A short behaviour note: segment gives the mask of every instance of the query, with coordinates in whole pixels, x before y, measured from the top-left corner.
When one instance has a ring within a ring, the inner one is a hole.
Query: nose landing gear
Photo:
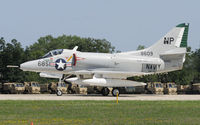
[[[62,91],[61,90],[57,90],[57,94],[56,92],[57,96],[62,96]]]

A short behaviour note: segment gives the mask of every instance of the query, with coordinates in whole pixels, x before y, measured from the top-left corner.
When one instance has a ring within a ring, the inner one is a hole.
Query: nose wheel
[[[56,92],[57,96],[62,96],[62,91],[61,90],[57,90],[57,94]]]
[[[117,96],[118,93],[118,97],[120,93],[118,88],[113,88],[112,93],[113,96]]]

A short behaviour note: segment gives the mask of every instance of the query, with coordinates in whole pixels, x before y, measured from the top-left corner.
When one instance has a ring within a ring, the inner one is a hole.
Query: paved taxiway
[[[0,100],[116,100],[116,97],[110,96],[92,95],[82,95],[78,94],[75,95],[65,94],[62,96],[57,96],[54,94],[0,94]],[[119,96],[119,100],[200,100],[200,95],[160,95],[142,94],[122,94]]]

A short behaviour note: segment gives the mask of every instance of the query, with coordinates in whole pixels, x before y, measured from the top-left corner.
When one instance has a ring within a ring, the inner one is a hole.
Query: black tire
[[[110,91],[107,87],[104,87],[102,90],[102,95],[104,96],[108,96],[108,95]]]
[[[61,90],[57,90],[56,94],[58,95],[56,96],[62,96],[62,91]]]
[[[117,92],[119,97],[120,92],[118,88],[113,88],[112,93],[113,96],[117,96]]]

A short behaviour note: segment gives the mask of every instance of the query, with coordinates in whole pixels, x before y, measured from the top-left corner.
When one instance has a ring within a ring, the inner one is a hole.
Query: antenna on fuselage
[[[77,51],[78,47],[79,46],[75,46],[73,49],[73,51]]]

